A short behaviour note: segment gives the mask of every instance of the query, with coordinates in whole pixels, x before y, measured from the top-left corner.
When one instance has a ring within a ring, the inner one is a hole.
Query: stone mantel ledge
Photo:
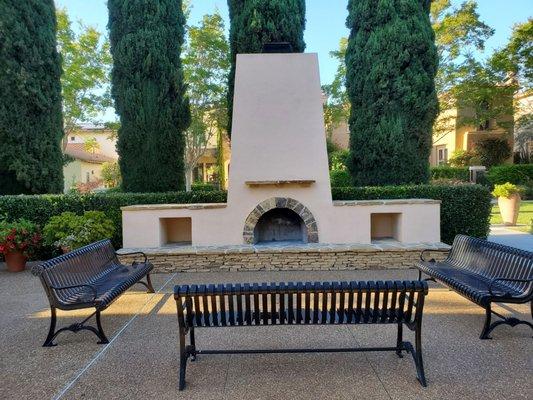
[[[227,207],[227,203],[193,203],[189,204],[156,204],[138,205],[134,205],[121,207],[121,211],[144,211],[163,210],[186,209],[192,210],[211,209],[218,209]]]
[[[296,179],[292,180],[286,179],[288,180],[249,180],[245,181],[245,184],[252,187],[257,186],[276,186],[293,185],[293,184],[305,186],[309,186],[315,183],[315,180],[305,179]]]
[[[133,252],[141,251],[150,256],[194,255],[225,254],[231,254],[292,253],[320,253],[381,252],[421,251],[425,249],[440,251],[447,251],[451,247],[442,242],[434,243],[402,243],[392,240],[379,240],[369,244],[362,244],[358,243],[348,244],[324,244],[320,243],[271,245],[243,245],[209,246],[166,246],[155,248],[124,248],[117,251],[117,255]]]
[[[404,205],[427,204],[441,204],[441,200],[427,199],[391,199],[389,200],[339,200],[333,201],[333,206],[366,206],[389,205]]]

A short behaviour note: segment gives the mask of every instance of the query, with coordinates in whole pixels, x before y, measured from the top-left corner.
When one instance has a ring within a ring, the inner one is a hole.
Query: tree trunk
[[[186,171],[185,175],[186,181],[186,191],[189,192],[191,191],[192,182],[193,178],[193,169],[191,168],[187,168]]]

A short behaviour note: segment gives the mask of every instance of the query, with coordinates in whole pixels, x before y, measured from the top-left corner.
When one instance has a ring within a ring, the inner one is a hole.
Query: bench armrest
[[[492,290],[493,284],[499,281],[514,282],[530,283],[533,282],[533,278],[525,279],[506,278],[500,277],[501,278],[496,278],[492,279],[489,285],[489,293],[493,296],[498,297],[509,297],[508,293],[506,293],[502,296],[502,295],[495,294]],[[518,297],[526,297],[530,295],[530,293],[526,293],[525,295]]]
[[[420,260],[424,262],[435,262],[435,259],[426,260],[424,257],[424,253],[427,252],[436,252],[449,253],[450,251],[451,250],[435,249],[424,249],[420,254]]]
[[[57,291],[71,289],[78,288],[87,287],[91,289],[93,295],[93,299],[90,301],[95,301],[95,300],[97,296],[97,291],[95,286],[88,284],[79,284],[81,285],[61,286],[54,286],[50,285],[50,288]]]
[[[144,261],[142,262],[146,263],[147,261],[147,257],[145,253],[140,251],[136,251],[138,252],[122,253],[117,253],[118,256],[138,255],[142,255],[144,257]]]

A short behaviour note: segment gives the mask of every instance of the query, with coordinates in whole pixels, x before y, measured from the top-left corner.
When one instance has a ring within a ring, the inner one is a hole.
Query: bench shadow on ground
[[[525,398],[533,392],[531,353],[533,349],[529,327],[500,327],[493,334],[494,340],[480,341],[478,337],[485,311],[439,285],[432,287],[426,303],[423,325],[424,358],[429,388],[419,387],[411,357],[400,359],[393,353],[351,353],[201,356],[187,367],[187,390],[178,393],[177,320],[172,288],[177,283],[299,280],[320,280],[329,274],[313,273],[259,273],[246,275],[206,274],[154,275],[154,287],[161,292],[151,295],[144,294],[141,288],[129,291],[103,313],[102,321],[111,345],[96,345],[96,337],[89,332],[60,335],[54,348],[40,348],[48,329],[49,313],[42,289],[30,276],[20,277],[0,272],[3,297],[7,297],[0,319],[3,324],[1,342],[5,350],[2,362],[3,383],[0,392],[2,398],[52,397],[62,393],[61,398],[178,398],[197,399],[323,398],[410,399]],[[395,341],[395,326],[333,326],[197,329],[198,348],[225,349],[375,346],[393,345]],[[404,271],[330,273],[330,280],[389,276],[393,279],[413,279],[416,273]],[[59,314],[60,325],[69,324],[91,314],[89,310]],[[508,315],[511,308],[523,319],[530,320],[529,305],[506,306],[497,310]],[[413,340],[411,333],[406,330],[405,339]],[[13,296],[5,296],[10,288]],[[23,293],[31,293],[30,300]]]

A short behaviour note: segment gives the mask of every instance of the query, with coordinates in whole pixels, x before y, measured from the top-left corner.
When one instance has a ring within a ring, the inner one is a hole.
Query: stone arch
[[[272,209],[279,208],[285,208],[293,211],[300,216],[304,223],[306,228],[307,243],[318,243],[318,229],[316,221],[313,215],[308,208],[301,203],[294,199],[286,197],[273,197],[263,201],[256,206],[248,216],[245,221],[243,232],[243,238],[245,243],[252,244],[254,243],[254,229],[261,216]]]

